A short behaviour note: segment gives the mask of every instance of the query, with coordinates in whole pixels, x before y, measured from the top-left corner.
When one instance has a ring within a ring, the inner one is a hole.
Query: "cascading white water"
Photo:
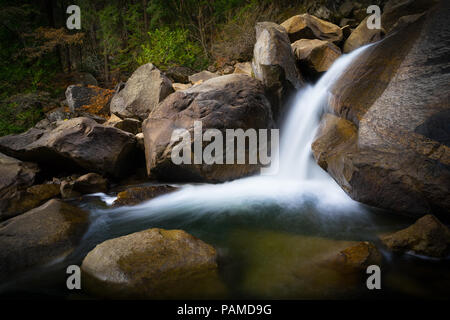
[[[272,175],[262,175],[245,178],[221,184],[189,185],[182,186],[179,191],[156,198],[135,207],[111,209],[115,213],[122,213],[113,216],[109,219],[128,221],[144,216],[152,216],[183,215],[183,219],[193,219],[197,216],[204,214],[212,216],[225,212],[238,211],[242,209],[252,210],[267,205],[275,205],[282,208],[301,208],[306,201],[313,202],[322,214],[335,214],[339,212],[346,214],[353,212],[363,212],[358,204],[349,198],[330,176],[329,176],[317,165],[312,157],[311,144],[318,126],[320,116],[328,99],[330,89],[336,80],[346,69],[353,59],[361,53],[367,47],[363,47],[347,55],[341,56],[314,86],[307,86],[298,93],[281,129],[279,173]]]

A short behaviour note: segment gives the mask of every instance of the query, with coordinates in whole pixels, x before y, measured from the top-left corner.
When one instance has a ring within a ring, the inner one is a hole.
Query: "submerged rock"
[[[20,159],[44,164],[48,166],[54,166],[69,170],[74,167],[106,174],[113,176],[121,176],[134,166],[133,155],[136,150],[136,140],[134,135],[115,128],[104,126],[97,123],[91,119],[81,117],[62,122],[54,130],[42,130],[33,128],[22,134],[5,136],[0,138],[0,151]]]
[[[88,225],[88,214],[80,209],[59,200],[51,200],[41,206],[16,217],[10,219],[0,224],[0,279],[5,280],[13,273],[18,272],[35,265],[46,263],[65,255],[71,252],[83,235]]]
[[[161,195],[175,191],[177,188],[169,186],[147,186],[143,187],[133,187],[121,192],[117,195],[117,199],[114,201],[113,205],[114,207],[125,206],[133,206]]]
[[[153,64],[149,63],[139,67],[126,82],[125,87],[116,93],[112,99],[110,109],[111,113],[115,114],[122,118],[134,118],[144,120],[157,104],[174,91],[173,90],[171,81],[158,69]]]
[[[404,253],[410,251],[420,255],[431,256],[429,257],[446,258],[450,253],[450,232],[449,228],[440,222],[437,218],[432,215],[426,215],[415,222],[414,224],[407,228],[399,231],[392,234],[379,236],[384,245],[392,251]]]
[[[338,43],[342,40],[342,32],[339,26],[335,25],[331,23],[308,14],[300,14],[302,15],[297,15],[290,18],[280,25],[285,28],[289,36],[291,43],[301,39],[318,39]]]
[[[346,121],[333,120],[334,124],[327,125],[328,117],[324,118],[323,124],[313,145],[313,152],[320,165],[329,172],[338,183],[353,199],[374,206],[419,217],[425,212],[446,216],[450,211],[450,151],[448,143],[450,111],[448,88],[450,81],[449,63],[450,49],[446,44],[450,38],[450,27],[446,21],[450,13],[450,3],[444,1],[414,23],[400,29],[382,41],[369,47],[357,57],[335,83],[331,90],[329,112]]]
[[[95,295],[117,298],[183,298],[214,297],[219,293],[223,292],[223,286],[217,276],[216,250],[211,246],[181,230],[167,230],[154,228],[106,241],[96,246],[85,258],[82,263],[83,279],[83,287]]]
[[[225,129],[256,129],[270,129],[274,127],[271,105],[266,95],[264,86],[257,80],[244,75],[233,74],[214,78],[184,91],[178,91],[171,95],[155,108],[143,125],[143,130],[145,141],[146,159],[148,175],[163,181],[205,181],[214,182],[230,180],[251,174],[260,168],[259,164],[229,164],[195,164],[192,156],[189,163],[174,164],[171,157],[173,148],[178,145],[171,140],[174,129],[187,129],[190,134],[189,140],[194,143],[194,122],[202,120],[202,133],[208,129],[219,129],[223,137],[226,137]],[[223,157],[223,163],[226,163],[225,151]],[[246,150],[246,159],[248,159],[248,150]]]
[[[360,242],[341,251],[335,256],[329,259],[327,263],[331,267],[335,269],[339,272],[346,274],[359,273],[365,273],[367,269],[370,265],[375,265],[380,266],[382,262],[382,255],[374,245],[370,242],[364,241],[365,242]]]

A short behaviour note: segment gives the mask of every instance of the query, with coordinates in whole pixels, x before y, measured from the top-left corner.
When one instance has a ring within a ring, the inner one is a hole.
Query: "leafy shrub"
[[[11,134],[21,133],[34,126],[38,121],[42,119],[43,113],[40,108],[32,108],[22,111],[18,112],[17,108],[17,104],[13,103],[2,103],[0,106],[0,136]]]
[[[164,27],[148,33],[149,37],[148,43],[141,46],[142,50],[136,59],[139,65],[151,62],[162,70],[165,70],[173,66],[185,66],[194,69],[200,69],[205,67],[207,63],[207,59],[204,55],[202,48],[198,45],[188,39],[188,30],[176,29],[172,30],[167,27]]]

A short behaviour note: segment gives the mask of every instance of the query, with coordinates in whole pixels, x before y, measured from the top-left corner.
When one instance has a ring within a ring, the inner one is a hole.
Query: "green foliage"
[[[207,60],[204,56],[202,48],[199,45],[188,39],[188,30],[176,29],[172,30],[167,27],[164,27],[148,33],[149,37],[148,43],[141,46],[142,50],[136,59],[139,65],[151,62],[161,69],[164,70],[172,66],[184,66],[196,69],[200,69],[206,66]]]
[[[31,108],[27,110],[21,111],[17,111],[17,104],[13,103],[6,104],[0,104],[0,136],[11,134],[15,134],[23,132],[32,127],[40,120],[41,120],[43,115],[41,109],[37,108]]]

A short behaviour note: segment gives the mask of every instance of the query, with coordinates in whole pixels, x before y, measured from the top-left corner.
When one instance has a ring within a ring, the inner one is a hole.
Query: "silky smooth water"
[[[327,173],[317,165],[312,157],[311,146],[321,115],[328,100],[330,88],[353,60],[368,47],[363,47],[338,59],[327,73],[313,86],[309,85],[297,93],[284,123],[281,127],[280,158],[273,160],[275,170],[269,175],[254,176],[220,184],[178,185],[179,190],[133,207],[110,208],[114,195],[97,194],[84,197],[84,201],[74,203],[91,212],[91,226],[75,251],[67,258],[23,273],[0,287],[0,292],[5,296],[11,295],[79,297],[83,294],[69,292],[65,287],[65,268],[71,264],[81,264],[83,258],[96,245],[108,239],[153,227],[172,229],[182,229],[215,246],[219,254],[220,276],[228,292],[222,298],[346,298],[366,296],[379,298],[380,294],[366,291],[364,279],[348,279],[331,270],[320,268],[323,258],[361,240],[377,242],[377,236],[381,233],[400,229],[410,224],[411,220],[382,214],[350,199]],[[448,262],[435,262],[413,257],[397,257],[383,251],[386,263],[382,294],[386,295],[419,297],[448,294],[449,289],[443,283],[449,283]]]

